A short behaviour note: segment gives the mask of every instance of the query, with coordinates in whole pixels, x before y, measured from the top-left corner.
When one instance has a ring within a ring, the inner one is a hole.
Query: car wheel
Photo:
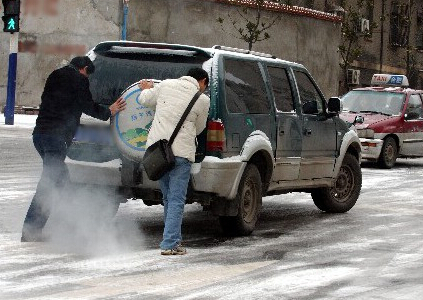
[[[333,187],[316,189],[311,194],[313,200],[316,206],[322,211],[334,213],[342,213],[351,209],[355,204],[360,194],[362,182],[362,175],[359,163],[357,159],[353,155],[346,153],[338,175],[336,179]]]
[[[395,139],[391,137],[389,137],[384,141],[378,163],[381,168],[389,169],[393,167],[395,164],[397,158],[398,152],[398,148]]]
[[[241,179],[236,199],[238,206],[238,214],[235,216],[223,216],[219,217],[220,224],[222,229],[225,234],[233,236],[243,236],[251,234],[254,229],[257,222],[262,203],[262,185],[260,173],[254,164],[248,164]]]

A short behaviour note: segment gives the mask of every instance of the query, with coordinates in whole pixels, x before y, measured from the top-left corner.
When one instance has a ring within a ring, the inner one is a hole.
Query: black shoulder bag
[[[146,173],[149,179],[155,181],[159,180],[163,175],[174,168],[175,164],[175,158],[171,148],[173,142],[195,102],[201,94],[199,90],[194,96],[183,114],[171,136],[169,140],[163,139],[159,140],[148,147],[144,155],[143,160],[143,165]]]

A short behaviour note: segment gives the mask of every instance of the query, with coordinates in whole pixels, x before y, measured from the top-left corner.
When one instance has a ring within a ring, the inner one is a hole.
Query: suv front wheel
[[[352,154],[346,153],[338,175],[336,179],[333,187],[316,189],[311,194],[313,201],[318,208],[323,211],[333,213],[343,213],[348,211],[355,205],[360,193],[362,183],[362,179],[359,162]]]
[[[219,217],[221,227],[224,233],[231,236],[243,236],[251,234],[255,227],[262,204],[262,185],[260,173],[254,164],[248,164],[245,169],[239,185],[237,197],[233,201],[237,201],[238,209],[238,214],[235,216],[223,216]]]

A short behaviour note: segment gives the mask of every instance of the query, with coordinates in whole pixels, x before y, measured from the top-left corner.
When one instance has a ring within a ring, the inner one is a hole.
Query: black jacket
[[[72,66],[66,66],[52,72],[47,79],[43,93],[41,97],[41,103],[39,113],[33,133],[35,134],[39,133],[56,135],[60,135],[64,137],[69,145],[73,138],[79,125],[82,112],[93,117],[103,120],[108,120],[111,114],[109,109],[101,106],[93,101],[89,86],[89,80],[76,69]]]

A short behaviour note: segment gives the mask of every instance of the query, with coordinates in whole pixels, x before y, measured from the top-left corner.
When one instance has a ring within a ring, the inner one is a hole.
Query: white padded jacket
[[[199,90],[199,86],[198,81],[194,78],[187,75],[177,79],[171,79],[165,80],[150,89],[146,89],[141,92],[139,96],[139,103],[156,110],[152,125],[149,132],[147,142],[147,147],[161,139],[169,139],[182,115],[193,97]],[[210,99],[202,93],[191,110],[176,137],[172,145],[172,150],[175,156],[186,158],[191,162],[195,161],[196,142],[195,141],[197,135],[203,131],[206,125],[207,118],[210,105]]]

